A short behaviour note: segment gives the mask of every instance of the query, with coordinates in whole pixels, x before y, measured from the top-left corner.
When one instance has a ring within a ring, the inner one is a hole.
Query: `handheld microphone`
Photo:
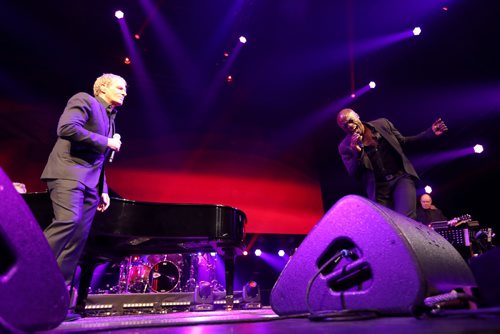
[[[114,156],[116,152],[114,149],[111,153],[110,157],[109,158],[109,163],[110,163],[114,160]],[[114,139],[121,139],[121,136],[117,133],[116,132],[113,136]]]
[[[362,150],[364,147],[363,140],[363,136],[358,134],[357,143],[357,144]]]

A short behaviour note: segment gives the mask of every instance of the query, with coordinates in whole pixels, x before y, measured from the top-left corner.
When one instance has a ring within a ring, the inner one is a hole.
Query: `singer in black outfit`
[[[57,131],[57,139],[41,177],[47,184],[53,207],[54,218],[44,233],[54,253],[68,287],[72,285],[73,276],[87,239],[93,219],[97,211],[105,211],[110,203],[104,170],[105,161],[110,159],[112,152],[120,150],[121,140],[115,133],[114,121],[116,114],[116,107],[122,105],[126,94],[126,82],[122,77],[108,73],[97,78],[93,86],[94,96],[81,92],[71,97],[59,120]]]
[[[436,137],[447,131],[447,127],[441,119],[436,120],[429,129],[415,136],[403,136],[388,119],[382,118],[367,122],[362,122],[358,114],[351,109],[342,109],[337,116],[337,125],[347,134],[338,147],[340,155],[349,175],[360,181],[364,186],[369,199],[381,204],[413,219],[416,219],[416,187],[415,183],[419,178],[415,169],[403,150],[408,144]]]

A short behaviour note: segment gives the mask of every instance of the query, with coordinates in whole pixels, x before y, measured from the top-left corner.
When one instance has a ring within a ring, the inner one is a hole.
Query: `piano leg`
[[[235,262],[235,256],[236,254],[234,248],[228,248],[224,250],[224,254],[223,258],[225,267],[226,291],[226,302],[225,309],[229,311],[233,309],[234,305],[234,284]]]
[[[88,290],[91,284],[92,279],[97,263],[93,262],[86,261],[79,264],[81,268],[77,299],[76,304],[75,311],[81,315],[85,315],[85,310],[86,302],[88,295]]]

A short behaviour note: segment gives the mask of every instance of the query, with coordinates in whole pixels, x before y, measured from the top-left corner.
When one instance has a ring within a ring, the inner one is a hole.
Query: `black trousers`
[[[98,190],[87,187],[78,181],[70,180],[55,179],[47,182],[54,213],[54,217],[51,224],[43,231],[53,251],[67,285],[71,284],[73,276],[84,248],[99,202],[99,197]]]
[[[376,183],[376,202],[385,206],[395,211],[413,219],[416,219],[416,187],[413,179],[409,174],[404,174],[389,181],[379,182]]]

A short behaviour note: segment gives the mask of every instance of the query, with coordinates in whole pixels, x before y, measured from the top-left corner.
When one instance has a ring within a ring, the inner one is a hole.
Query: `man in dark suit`
[[[443,213],[442,211],[433,204],[432,197],[428,194],[422,194],[420,198],[420,202],[421,206],[417,208],[417,216],[416,220],[423,223],[427,225],[433,222],[444,221],[448,221],[447,217]]]
[[[54,253],[68,287],[72,285],[73,276],[87,239],[96,211],[105,211],[110,203],[104,170],[105,160],[109,159],[111,152],[119,151],[121,144],[120,136],[115,134],[114,119],[116,115],[115,107],[121,106],[126,95],[126,82],[122,77],[112,74],[104,74],[95,80],[93,88],[94,96],[81,92],[71,97],[59,120],[57,131],[57,139],[41,177],[47,184],[53,206],[54,217],[51,224],[43,231]]]
[[[403,136],[388,119],[382,118],[368,122],[362,122],[358,114],[351,109],[342,109],[337,116],[337,124],[347,134],[338,147],[340,155],[349,175],[361,181],[366,191],[368,198],[411,218],[416,219],[416,194],[415,183],[419,178],[412,164],[402,148],[409,144],[438,136],[447,131],[447,127],[441,119],[436,120],[429,129],[415,136]]]

